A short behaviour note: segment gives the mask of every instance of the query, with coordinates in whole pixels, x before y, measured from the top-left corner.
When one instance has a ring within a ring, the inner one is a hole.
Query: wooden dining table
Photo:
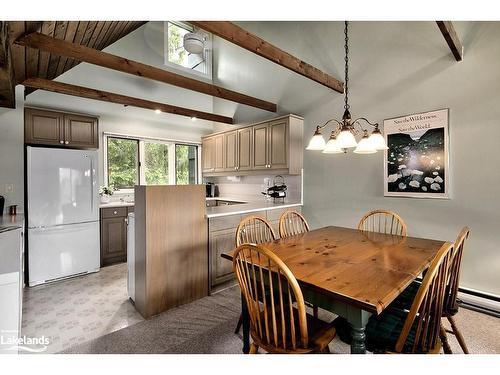
[[[351,353],[365,353],[365,328],[371,315],[380,315],[399,294],[429,266],[434,257],[445,241],[383,234],[342,227],[329,226],[259,245],[269,249],[279,256],[295,276],[301,288],[305,300],[321,308],[343,317],[351,324]],[[243,331],[243,353],[249,353],[249,331],[250,322],[245,301],[242,297]],[[232,261],[234,251],[221,256]]]

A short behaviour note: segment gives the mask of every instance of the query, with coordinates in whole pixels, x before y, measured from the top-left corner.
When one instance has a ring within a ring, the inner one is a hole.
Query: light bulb
[[[365,133],[363,137],[359,142],[355,150],[354,149],[354,153],[361,154],[369,154],[376,153],[376,150],[373,145],[368,136],[366,130]]]
[[[337,137],[337,142],[339,147],[343,149],[348,148],[356,147],[357,143],[355,138],[351,131],[345,128],[344,128]]]
[[[308,145],[306,149],[307,150],[311,150],[322,151],[325,147],[325,141],[319,130],[319,127],[317,127],[315,132]]]
[[[339,147],[338,142],[335,136],[331,136],[322,152],[324,153],[331,154],[339,153],[343,153],[344,151]]]
[[[372,145],[375,150],[387,150],[388,148],[385,142],[385,140],[379,129],[377,127],[372,133],[369,138],[370,141]]]

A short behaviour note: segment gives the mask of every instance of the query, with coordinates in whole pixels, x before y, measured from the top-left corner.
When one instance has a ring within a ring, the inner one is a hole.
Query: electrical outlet
[[[5,184],[5,193],[7,193],[8,194],[13,192],[14,190],[14,185],[12,184]]]

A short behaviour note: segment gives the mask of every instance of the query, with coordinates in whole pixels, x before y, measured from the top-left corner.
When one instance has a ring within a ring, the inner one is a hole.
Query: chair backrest
[[[289,269],[278,256],[271,251],[263,247],[249,244],[245,244],[238,247],[234,254],[233,263],[233,268],[248,307],[252,335],[263,348],[272,349],[277,352],[281,351],[285,352],[308,348],[308,337],[306,312],[303,295],[295,277]],[[295,301],[296,307],[292,306]]]
[[[236,231],[236,245],[239,246],[245,244],[258,244],[275,240],[276,236],[272,228],[268,222],[264,219],[260,217],[256,216],[248,216],[240,221]]]
[[[407,227],[404,221],[397,213],[390,211],[381,209],[377,209],[369,212],[363,216],[358,225],[359,230],[375,232],[403,236],[407,236]]]
[[[309,226],[305,218],[299,213],[295,211],[289,210],[291,211],[286,211],[281,215],[279,223],[279,234],[281,238],[282,238],[299,234],[304,233],[309,231]]]
[[[453,244],[447,241],[440,249],[434,258],[425,276],[412,304],[400,335],[396,344],[396,352],[408,351],[413,352],[430,352],[436,349],[439,338],[441,319],[442,314],[450,263],[453,252]],[[416,327],[414,332],[413,345],[410,350],[405,349],[405,344],[415,323]]]
[[[454,250],[450,266],[449,277],[446,291],[444,309],[444,315],[455,315],[458,311],[457,298],[459,283],[461,263],[465,241],[469,237],[470,230],[468,227],[464,227],[459,234],[454,245]]]

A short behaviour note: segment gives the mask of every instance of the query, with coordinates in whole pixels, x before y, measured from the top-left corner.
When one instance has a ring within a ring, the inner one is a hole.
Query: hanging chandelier
[[[349,148],[355,148],[354,153],[363,154],[371,154],[381,150],[386,150],[387,148],[384,138],[379,128],[379,123],[372,123],[364,117],[357,118],[356,120],[352,121],[349,109],[348,96],[349,93],[348,86],[349,79],[348,74],[348,55],[349,51],[348,46],[348,21],[345,21],[345,26],[344,30],[345,38],[345,64],[344,105],[344,113],[341,121],[332,118],[322,125],[316,127],[315,132],[306,149],[321,151],[324,153],[346,153]],[[325,141],[320,131],[332,122],[336,123],[330,135],[328,142]],[[361,124],[362,122],[374,128],[370,135],[367,129],[363,128]],[[355,136],[362,134],[362,138],[357,143]]]

